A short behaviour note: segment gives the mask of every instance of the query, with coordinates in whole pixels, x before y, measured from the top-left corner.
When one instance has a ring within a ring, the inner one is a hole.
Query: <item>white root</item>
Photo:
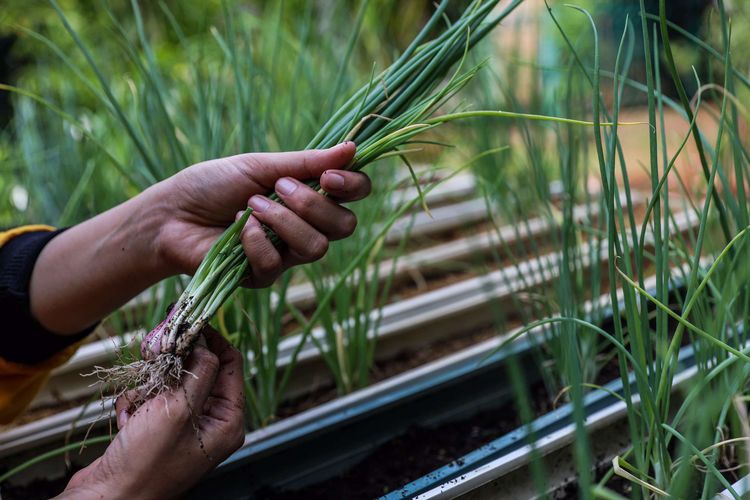
[[[136,408],[148,400],[173,389],[178,386],[183,375],[190,373],[182,367],[184,359],[180,356],[169,353],[162,353],[152,359],[136,361],[126,365],[115,366],[108,368],[96,366],[93,371],[84,375],[88,376],[95,375],[101,383],[113,389],[113,400],[129,390],[134,388],[138,389],[139,400],[131,402]]]

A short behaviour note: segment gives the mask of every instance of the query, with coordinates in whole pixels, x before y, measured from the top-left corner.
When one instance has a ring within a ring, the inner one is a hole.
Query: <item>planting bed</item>
[[[487,266],[475,267],[475,271],[466,271],[473,266],[470,262],[489,258],[488,252],[503,242],[522,252],[529,238],[543,239],[552,228],[545,219],[533,219],[519,229],[510,226],[477,234],[467,238],[442,244],[408,254],[398,260],[395,270],[393,300],[408,298],[432,290],[472,278],[487,272]],[[54,371],[46,387],[34,401],[31,407],[48,407],[61,400],[77,398],[92,393],[89,380],[81,378],[79,374],[90,372],[95,365],[106,366],[112,362],[118,346],[126,344],[139,335],[131,332],[120,339],[99,341],[85,346],[64,366]],[[305,308],[315,303],[315,295],[311,285],[303,284],[289,288],[287,299],[297,307]],[[576,217],[584,217],[591,209],[579,205],[576,209]],[[493,263],[488,266],[494,269],[499,265]],[[382,267],[389,268],[390,264],[386,261]],[[461,271],[449,271],[456,266]]]
[[[324,417],[314,423],[315,432],[278,434],[277,454],[293,453],[295,457],[307,456],[306,446],[315,446],[316,465],[295,473],[295,466],[286,461],[284,477],[275,478],[272,472],[264,470],[268,461],[284,460],[269,455],[270,451],[259,443],[254,446],[249,435],[245,447],[216,472],[215,476],[194,492],[195,499],[209,491],[223,499],[245,494],[259,482],[271,488],[265,494],[289,490],[284,498],[324,498],[326,492],[346,491],[362,493],[362,498],[385,493],[382,489],[384,478],[374,471],[375,466],[383,470],[385,463],[394,466],[386,471],[395,477],[385,483],[393,487],[403,474],[420,473],[437,460],[445,463],[460,458],[460,454],[514,427],[518,422],[515,412],[511,410],[513,398],[508,380],[507,361],[513,358],[523,370],[526,382],[532,387],[535,411],[540,415],[551,408],[554,397],[547,395],[540,381],[539,366],[533,339],[542,339],[537,333],[498,352],[497,347],[503,341],[495,338],[365,390],[382,395],[388,403],[370,397],[368,408],[350,407],[342,429]],[[339,479],[306,488],[299,488],[336,474],[341,470]],[[615,376],[617,364],[601,372],[601,380],[609,380]],[[336,432],[337,450],[330,451],[330,432]],[[293,450],[286,450],[282,442],[294,438]],[[423,386],[412,394],[410,385],[418,380]],[[297,417],[313,419],[316,409]],[[392,413],[399,415],[392,420],[387,416]],[[601,304],[606,303],[608,297],[601,297]],[[342,399],[357,398],[357,393]]]
[[[418,367],[489,342],[496,329],[490,326],[503,314],[512,325],[519,320],[515,296],[520,292],[542,291],[556,276],[555,269],[559,262],[559,253],[551,251],[539,257],[488,272],[486,267],[458,275],[445,274],[446,266],[462,266],[489,253],[503,241],[517,249],[523,249],[530,240],[543,240],[553,228],[546,219],[531,219],[518,227],[505,227],[471,235],[461,240],[443,243],[411,252],[398,261],[397,274],[402,284],[416,273],[429,279],[419,294],[396,290],[394,296],[402,300],[385,306],[378,334],[378,348],[371,382],[377,384],[414,371]],[[0,433],[0,454],[12,465],[61,443],[62,438],[79,439],[95,424],[96,432],[106,432],[110,403],[95,402],[85,407],[70,407],[70,401],[76,398],[88,398],[92,391],[88,379],[80,379],[79,373],[90,371],[93,365],[111,363],[114,351],[112,341],[101,341],[83,347],[71,362],[54,373],[47,391],[35,403],[44,416],[59,399],[65,402],[55,406],[63,412]],[[300,412],[315,411],[316,406],[337,403],[335,390],[317,347],[309,341],[302,350],[288,389],[287,400],[278,411],[282,425]],[[299,340],[293,336],[283,340],[280,346],[279,367],[286,366]],[[290,296],[299,306],[315,297],[309,285],[301,284],[290,289]],[[676,217],[680,231],[691,231],[695,223],[688,213]],[[574,209],[575,218],[596,217],[596,210],[580,205]],[[602,262],[582,262],[584,268],[606,265],[606,245],[601,250]],[[53,477],[61,473],[59,462],[46,475]],[[125,337],[126,341],[136,337],[134,332]],[[323,335],[317,329],[311,335]],[[591,255],[587,249],[581,255]]]
[[[245,356],[246,430],[243,446],[189,492],[187,498],[375,498],[574,498],[665,497],[739,498],[728,483],[750,492],[750,408],[750,350],[744,322],[750,312],[748,259],[750,154],[743,139],[748,116],[740,100],[750,87],[730,18],[744,9],[715,1],[687,24],[666,0],[648,15],[645,5],[624,11],[606,2],[575,10],[534,0],[475,0],[467,10],[446,0],[416,8],[363,1],[354,19],[346,1],[295,10],[270,1],[248,10],[228,3],[206,9],[207,34],[181,12],[132,1],[132,20],[119,8],[91,18],[91,29],[79,31],[80,11],[52,0],[67,42],[45,23],[16,37],[35,62],[37,45],[51,53],[12,77],[29,89],[0,88],[16,96],[6,134],[0,134],[0,159],[11,161],[10,178],[0,183],[0,193],[14,205],[0,213],[13,224],[42,219],[61,228],[85,219],[170,177],[183,167],[226,152],[330,148],[345,138],[358,146],[346,168],[357,170],[384,159],[372,173],[374,192],[356,205],[359,232],[331,246],[326,259],[284,276],[268,290],[235,290],[247,265],[239,240],[244,219],[232,224],[212,248],[196,274],[166,279],[107,318],[67,364],[55,370],[25,415],[0,430],[0,473],[37,458],[0,487],[1,500],[46,498],[60,491],[73,473],[99,456],[113,435],[112,404],[81,374],[116,365],[137,351],[143,329],[160,322],[169,303],[182,313],[164,328],[188,341],[210,320]],[[102,42],[94,37],[104,22],[115,37]],[[517,30],[505,17],[522,4]],[[479,42],[496,24],[503,37]],[[456,176],[452,166],[472,158]],[[424,25],[411,45],[409,32]],[[269,228],[273,245],[285,245]],[[55,82],[72,71],[78,78]]]
[[[419,382],[430,384],[436,380],[431,372],[435,365],[452,367],[451,372],[443,378],[447,381],[451,381],[455,378],[456,370],[473,371],[477,369],[480,363],[500,342],[496,337],[481,343],[477,346],[464,349],[458,353],[432,363],[431,366],[414,369],[400,376],[393,377],[370,388],[305,412],[297,417],[288,418],[268,428],[249,435],[248,441],[259,440],[258,447],[271,446],[275,440],[293,438],[294,432],[290,433],[288,428],[296,426],[301,418],[310,422],[313,427],[320,421],[325,422],[325,417],[318,419],[319,415],[332,411],[334,416],[337,410],[346,407],[348,400],[369,401],[373,392],[388,400],[393,397],[398,397],[398,392],[394,395],[394,388],[403,383],[418,380],[417,385],[410,388],[418,394],[425,388],[419,386]],[[30,447],[26,446],[35,442],[45,433],[50,433],[54,437],[55,432],[59,433],[68,431],[70,418],[78,417],[77,411],[75,415],[70,415],[67,425],[64,419],[60,419],[58,430],[53,427],[29,432],[21,433],[15,444],[7,443],[7,451],[26,449],[27,453],[16,453],[13,460],[8,460],[8,466],[23,459],[23,455],[37,455],[50,445],[44,446],[34,445]],[[459,393],[463,397],[470,394],[475,394],[463,404],[473,412],[476,404],[483,396],[462,389]],[[89,421],[101,416],[101,408],[92,408],[87,412]],[[78,431],[73,439],[81,437],[87,426],[86,419],[81,419]],[[477,336],[468,338],[470,342],[476,341],[491,332],[481,333]],[[44,474],[45,478],[58,475],[47,469]],[[458,348],[460,344],[447,345],[447,350]],[[500,384],[495,390],[506,391],[507,387]],[[498,380],[497,376],[492,376],[492,383],[497,384]],[[439,356],[445,353],[438,349],[435,353]],[[481,390],[481,387],[472,385],[473,390]],[[389,433],[393,430],[387,427],[383,432]],[[100,445],[92,450],[102,449]],[[451,404],[450,408],[460,408]],[[491,393],[486,396],[492,400]],[[22,482],[24,477],[17,478]],[[379,406],[375,405],[373,410]]]
[[[492,334],[491,329],[452,338],[458,332],[473,332],[492,321],[493,315],[489,313],[490,309],[498,306],[497,297],[510,296],[520,290],[513,285],[508,287],[507,278],[494,277],[490,276],[473,279],[477,284],[469,286],[464,282],[452,286],[458,291],[465,290],[456,295],[454,291],[444,297],[448,301],[444,306],[433,296],[416,297],[413,304],[394,304],[394,323],[390,328],[385,320],[380,330],[382,351],[390,354],[381,359],[391,359],[396,368],[389,363],[379,362],[375,370],[375,380],[388,377],[405,369],[410,369],[433,357],[438,357],[481,341]],[[90,424],[108,412],[108,406],[93,404],[87,409],[75,408],[57,416],[0,435],[0,454],[7,456],[14,454],[12,462],[16,463],[29,456],[33,456],[53,443],[69,432],[73,423],[76,430],[72,438],[81,437]],[[313,397],[309,396],[311,388],[309,382],[316,378],[309,375],[314,372],[305,366],[305,361],[316,360],[315,350],[309,348],[309,355],[304,351],[300,358],[304,375],[299,378],[307,382],[299,390],[295,405],[286,405],[280,414],[286,416],[336,396],[320,378],[317,391]],[[412,327],[404,329],[396,312],[401,307],[409,318]],[[545,273],[541,273],[533,282],[541,284],[552,278]],[[420,303],[431,305],[424,313],[424,319],[419,320]],[[470,294],[460,299],[470,290],[476,290],[474,299]],[[415,349],[431,344],[431,349]],[[389,336],[393,336],[393,344],[389,344]],[[520,272],[525,272],[522,265]],[[485,308],[478,310],[477,306]]]
[[[571,445],[575,428],[572,418],[572,406],[568,404],[532,422],[530,428],[534,429],[535,439],[530,442],[528,426],[521,427],[459,458],[449,465],[437,469],[387,496],[389,500],[404,498],[452,498],[465,495],[469,498],[509,498],[533,496],[538,492],[531,478],[530,463],[534,453],[544,457],[545,466],[549,472],[547,490],[556,498],[567,498],[576,491]],[[619,378],[586,396],[586,427],[592,443],[597,467],[610,468],[612,458],[624,452],[630,444],[625,420],[627,413],[622,397],[622,383]],[[697,373],[692,346],[685,346],[680,353],[680,367],[674,381],[673,389],[688,382]],[[629,483],[617,480],[614,484],[622,487],[621,493],[628,493]],[[633,384],[631,388],[637,401],[637,390]]]

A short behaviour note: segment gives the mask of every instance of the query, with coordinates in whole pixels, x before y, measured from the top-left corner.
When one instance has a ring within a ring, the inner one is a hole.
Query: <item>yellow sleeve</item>
[[[68,361],[80,346],[76,344],[67,348],[41,363],[29,365],[19,363],[9,362],[0,357],[0,424],[6,424],[22,413],[46,382],[51,371]]]
[[[25,364],[10,362],[0,358],[0,424],[8,423],[18,416],[34,398],[46,381],[51,371],[63,364],[75,353],[80,343],[64,349],[43,362],[32,364]],[[0,248],[11,239],[25,233],[36,231],[52,231],[54,227],[43,225],[30,225],[16,228],[0,233]]]

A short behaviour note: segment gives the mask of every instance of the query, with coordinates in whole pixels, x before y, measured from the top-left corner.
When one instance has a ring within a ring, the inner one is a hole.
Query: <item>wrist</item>
[[[37,259],[31,276],[30,293],[32,314],[47,330],[64,335],[74,334],[96,323],[146,288],[167,276],[170,270],[163,268],[155,245],[160,228],[160,215],[152,196],[144,193],[93,218],[71,228],[49,242]]]
[[[124,215],[122,225],[113,229],[110,234],[110,240],[101,252],[107,255],[119,252],[128,260],[139,276],[147,277],[150,285],[176,273],[175,269],[164,256],[162,240],[164,221],[168,220],[168,213],[166,205],[160,197],[158,185],[148,189],[124,204],[114,208],[122,211]]]
[[[133,200],[139,203],[143,227],[136,230],[147,236],[139,241],[146,247],[138,250],[147,254],[154,269],[154,274],[159,276],[159,280],[187,272],[175,257],[174,247],[175,235],[169,233],[169,224],[174,218],[174,204],[170,203],[170,190],[164,181],[149,188]]]

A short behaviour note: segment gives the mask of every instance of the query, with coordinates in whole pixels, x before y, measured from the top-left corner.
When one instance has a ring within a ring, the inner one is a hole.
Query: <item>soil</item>
[[[342,475],[298,491],[288,492],[265,491],[258,497],[278,500],[308,500],[336,498],[359,499],[375,498],[394,490],[438,468],[453,463],[461,467],[461,457],[468,453],[517,428],[522,424],[514,403],[508,406],[481,412],[471,418],[434,427],[412,426],[403,434],[382,445],[364,460]],[[529,390],[534,417],[538,417],[552,410],[561,403],[556,394],[550,394],[542,381],[532,384]],[[614,358],[600,370],[596,380],[597,384],[605,384],[620,376],[618,358]],[[417,356],[413,356],[406,364],[412,363]],[[607,471],[602,464],[602,475]],[[393,362],[389,366],[398,364]]]
[[[399,488],[413,480],[449,463],[461,464],[461,456],[515,429],[521,425],[516,409],[505,407],[482,412],[469,419],[445,424],[435,428],[411,427],[403,434],[381,446],[368,457],[343,475],[295,492],[266,492],[259,497],[279,500],[308,500],[337,498],[358,499],[375,498]],[[533,411],[536,417],[551,410],[551,399],[541,382],[531,386]]]

